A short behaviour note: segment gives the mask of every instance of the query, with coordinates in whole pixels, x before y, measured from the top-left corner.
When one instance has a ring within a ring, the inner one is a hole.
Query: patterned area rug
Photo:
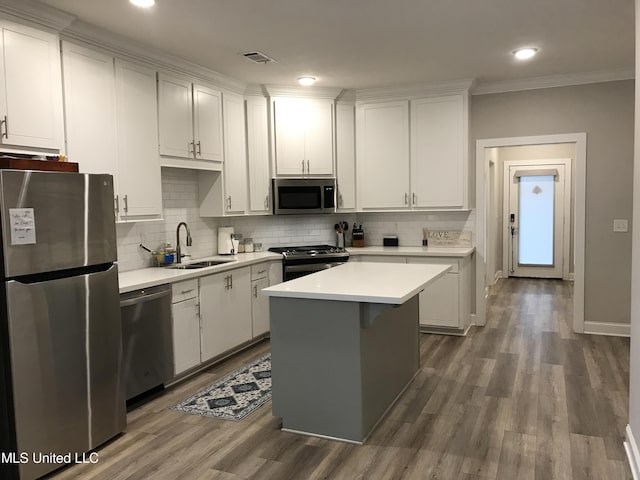
[[[240,420],[271,399],[271,363],[269,353],[241,369],[234,372],[171,408],[172,410],[189,414],[199,415],[228,420]]]

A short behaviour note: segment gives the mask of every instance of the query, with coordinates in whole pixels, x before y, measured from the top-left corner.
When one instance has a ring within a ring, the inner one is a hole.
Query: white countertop
[[[387,263],[347,262],[345,264],[263,289],[261,294],[277,297],[330,300],[374,303],[401,304],[423,290],[425,286],[450,270],[450,265],[395,264]]]
[[[232,260],[226,263],[218,265],[196,269],[176,269],[165,267],[152,267],[119,273],[119,292],[124,293],[139,289],[196,278],[205,275],[213,274],[224,271],[267,261],[282,261],[282,255],[270,252],[255,252],[251,253],[242,253],[235,255],[214,256],[198,259],[194,259],[183,263],[191,263],[208,260]]]
[[[348,252],[353,256],[362,255],[379,255],[402,256],[421,256],[444,257],[465,257],[470,255],[475,251],[475,247],[434,247],[412,246],[384,247],[385,246],[369,246],[360,248],[351,247],[347,248]]]

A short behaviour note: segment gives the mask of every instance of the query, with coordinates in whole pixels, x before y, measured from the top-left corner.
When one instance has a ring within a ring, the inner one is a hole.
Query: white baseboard
[[[626,425],[626,439],[624,443],[625,450],[629,464],[634,480],[640,480],[640,453],[631,429],[630,425]]]
[[[622,323],[617,323],[595,322],[586,321],[584,324],[584,333],[589,334],[604,335],[626,337],[630,337],[630,324]]]

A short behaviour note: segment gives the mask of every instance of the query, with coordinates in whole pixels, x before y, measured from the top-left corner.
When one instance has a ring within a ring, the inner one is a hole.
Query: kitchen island
[[[362,444],[411,381],[419,369],[418,295],[427,285],[446,273],[451,265],[421,265],[364,263],[349,263],[264,289],[262,294],[269,295],[271,327],[273,414],[282,418],[282,430]]]

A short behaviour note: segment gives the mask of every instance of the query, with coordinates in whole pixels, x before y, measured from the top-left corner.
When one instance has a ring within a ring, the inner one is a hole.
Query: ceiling
[[[295,84],[296,77],[307,74],[318,76],[317,86],[352,88],[362,88],[474,78],[482,83],[548,76],[634,68],[634,1],[628,0],[271,0],[156,0],[156,6],[146,10],[134,7],[126,0],[39,0],[46,4],[72,14],[82,21],[121,35],[142,45],[166,52],[246,82],[258,84]],[[516,61],[510,52],[521,46],[537,46],[540,54],[528,62]],[[276,59],[277,63],[258,65],[242,57],[240,53],[258,50]]]

